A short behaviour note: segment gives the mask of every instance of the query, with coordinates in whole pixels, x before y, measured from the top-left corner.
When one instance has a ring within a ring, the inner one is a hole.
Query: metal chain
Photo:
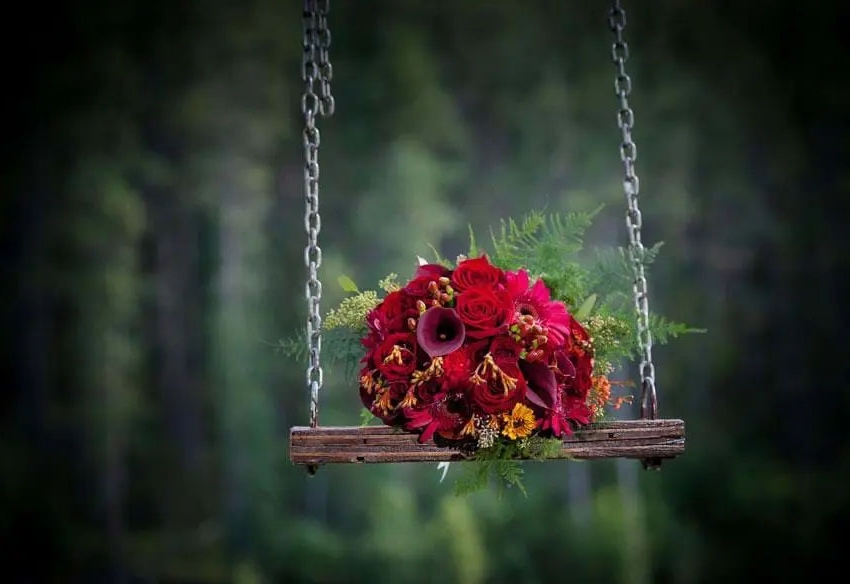
[[[323,383],[323,370],[320,363],[322,320],[320,310],[322,287],[318,274],[322,261],[322,251],[318,244],[318,235],[321,229],[321,218],[319,212],[319,171],[318,152],[320,141],[320,133],[316,123],[316,115],[331,116],[334,110],[334,100],[331,94],[330,83],[332,76],[332,68],[327,56],[331,40],[327,24],[327,14],[329,10],[329,0],[305,0],[303,15],[303,44],[302,77],[305,84],[301,107],[305,122],[303,141],[305,161],[304,175],[305,209],[305,229],[309,240],[304,253],[308,276],[305,291],[308,307],[307,326],[308,364],[306,376],[310,394],[310,425],[315,428],[318,423],[318,395]]]
[[[648,289],[644,267],[645,249],[641,240],[642,216],[638,205],[639,179],[635,172],[636,147],[631,135],[634,121],[634,114],[629,105],[628,98],[631,92],[631,79],[626,72],[625,64],[629,57],[629,50],[623,34],[626,24],[626,14],[620,5],[620,0],[615,0],[608,16],[608,24],[615,37],[612,47],[612,59],[616,69],[614,84],[615,92],[619,100],[617,119],[622,136],[620,154],[624,167],[624,179],[623,183],[627,206],[626,222],[629,239],[629,255],[634,277],[633,293],[636,312],[637,339],[641,356],[640,368],[641,380],[641,418],[654,420],[657,416],[657,402],[654,365],[652,359],[652,338],[649,327]]]

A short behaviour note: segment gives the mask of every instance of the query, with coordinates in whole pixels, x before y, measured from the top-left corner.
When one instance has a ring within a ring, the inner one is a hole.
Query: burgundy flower
[[[541,362],[535,362],[531,363],[524,361],[519,365],[524,375],[528,386],[526,396],[529,402],[541,408],[547,409],[551,409],[555,408],[558,398],[559,389],[554,371],[546,364]]]
[[[459,432],[465,422],[465,418],[457,409],[458,404],[445,399],[441,399],[423,407],[403,409],[406,418],[405,429],[413,431],[421,431],[418,441],[424,443],[432,439],[435,433],[449,439],[457,438]]]
[[[377,349],[373,352],[372,361],[373,367],[378,370],[386,380],[391,381],[407,380],[410,375],[416,367],[416,338],[410,333],[394,333],[387,336]]]
[[[584,398],[574,396],[564,395],[563,408],[565,417],[570,420],[578,424],[584,425],[589,423],[592,416],[592,412]]]
[[[554,355],[553,371],[559,384],[571,383],[571,380],[576,377],[576,368],[566,351],[562,350],[557,350]]]
[[[466,332],[469,337],[477,339],[493,336],[506,329],[512,315],[512,304],[503,292],[483,287],[472,287],[457,295],[456,310],[461,319],[466,326]]]
[[[576,390],[576,370],[573,363],[564,351],[558,351],[552,357],[550,363],[521,361],[521,367],[527,383],[526,399],[533,407],[540,421],[539,430],[550,432],[555,438],[572,433],[571,423],[586,424],[590,421],[591,411],[586,403],[586,394]]]
[[[419,319],[416,332],[419,345],[431,358],[447,355],[453,352],[463,344],[466,334],[464,324],[454,309],[441,307],[432,307],[424,312]]]
[[[588,352],[582,352],[572,351],[570,354],[570,362],[574,365],[576,373],[572,383],[567,384],[568,393],[581,398],[585,398],[592,387],[592,379],[593,361]]]
[[[451,282],[455,290],[459,292],[477,286],[495,289],[503,285],[505,281],[505,275],[503,271],[490,263],[486,255],[484,255],[478,258],[461,261],[451,275]]]

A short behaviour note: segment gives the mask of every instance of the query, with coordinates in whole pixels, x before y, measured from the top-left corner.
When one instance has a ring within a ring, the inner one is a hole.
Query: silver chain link
[[[318,236],[321,229],[321,218],[319,212],[319,170],[318,153],[320,141],[320,133],[316,125],[316,114],[326,117],[333,114],[334,102],[330,86],[332,68],[327,56],[331,40],[327,24],[327,15],[329,11],[329,0],[305,0],[303,16],[303,44],[302,77],[305,84],[301,107],[305,122],[303,141],[305,159],[304,186],[306,207],[304,220],[308,241],[304,254],[308,275],[305,292],[308,305],[307,328],[308,355],[307,382],[310,392],[310,425],[315,428],[318,423],[318,395],[323,383],[323,370],[320,363],[322,318],[320,310],[322,284],[317,273],[322,261],[322,251],[318,244]]]
[[[629,57],[629,50],[623,34],[626,24],[626,14],[620,5],[620,0],[615,0],[608,16],[608,24],[615,37],[612,47],[612,59],[616,69],[614,88],[619,101],[617,120],[622,136],[620,154],[624,167],[624,179],[623,183],[627,206],[626,222],[629,239],[629,255],[634,277],[633,293],[636,312],[637,339],[640,351],[641,397],[641,418],[654,420],[657,416],[657,401],[654,365],[652,359],[652,338],[649,325],[648,289],[644,267],[645,249],[641,240],[642,216],[638,205],[639,179],[635,172],[636,147],[631,135],[634,121],[634,114],[629,105],[628,98],[631,92],[631,79],[626,72],[625,64]]]

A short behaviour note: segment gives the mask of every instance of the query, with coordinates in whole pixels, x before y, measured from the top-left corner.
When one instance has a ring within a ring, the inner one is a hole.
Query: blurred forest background
[[[708,330],[656,349],[661,416],[687,420],[687,452],[655,474],[634,461],[526,464],[529,493],[451,495],[455,464],[443,484],[433,464],[322,468],[313,479],[287,461],[288,428],[309,420],[303,367],[275,353],[273,343],[301,327],[306,315],[300,99],[301,11],[298,0],[84,2],[20,5],[24,17],[6,19],[2,197],[0,201],[2,406],[0,422],[0,555],[5,581],[206,583],[321,582],[772,582],[800,581],[844,562],[839,540],[850,528],[847,323],[850,58],[840,39],[848,12],[838,3],[639,0],[626,2],[645,242],[666,242],[649,278],[654,310]],[[325,310],[341,298],[335,279],[345,273],[366,287],[391,270],[406,278],[431,243],[448,256],[464,250],[467,222],[479,230],[528,209],[587,210],[606,204],[589,236],[592,243],[624,244],[625,229],[606,1],[461,1],[335,1],[330,16],[337,115],[320,121]],[[360,401],[340,371],[329,369],[322,397],[323,424],[358,424]]]

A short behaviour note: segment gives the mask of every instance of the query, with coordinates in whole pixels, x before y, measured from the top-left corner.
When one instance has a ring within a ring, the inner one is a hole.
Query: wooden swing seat
[[[438,446],[431,442],[424,444],[418,443],[418,435],[387,426],[338,427],[316,427],[296,426],[290,430],[290,459],[293,463],[315,467],[319,465],[337,463],[382,463],[464,461],[470,458],[457,448]],[[679,419],[665,419],[647,420],[639,419],[598,422],[576,431],[570,436],[564,438],[560,455],[554,458],[575,459],[633,458],[649,461],[649,466],[656,466],[656,461],[673,458],[685,451],[685,432],[684,421]]]

